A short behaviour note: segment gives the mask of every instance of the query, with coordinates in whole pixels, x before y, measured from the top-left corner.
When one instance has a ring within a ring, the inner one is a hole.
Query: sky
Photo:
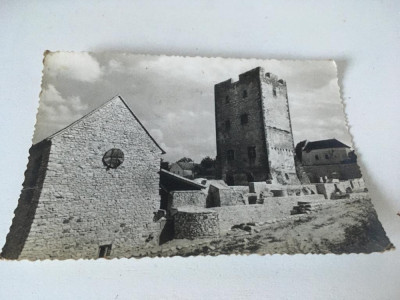
[[[275,60],[215,58],[196,57],[140,55],[108,52],[100,53],[72,52],[50,52],[45,56],[41,92],[33,143],[36,143],[73,122],[115,96],[121,95],[152,136],[166,152],[163,159],[173,162],[183,157],[189,157],[198,162],[206,156],[216,157],[214,102],[214,85],[230,78],[237,82],[238,75],[259,66],[285,80],[287,84],[290,111],[295,144],[306,139],[312,141],[324,139],[335,138],[352,147],[351,138],[347,128],[337,78],[335,61]]]

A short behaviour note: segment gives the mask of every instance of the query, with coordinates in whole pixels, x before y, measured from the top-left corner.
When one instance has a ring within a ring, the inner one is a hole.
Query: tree
[[[209,169],[215,167],[215,164],[216,160],[208,156],[202,159],[200,164],[202,168]]]
[[[190,158],[184,157],[180,159],[176,162],[192,162],[194,161]]]

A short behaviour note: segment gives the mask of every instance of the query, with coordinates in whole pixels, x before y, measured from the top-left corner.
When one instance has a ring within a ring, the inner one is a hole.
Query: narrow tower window
[[[231,126],[230,120],[226,120],[225,123],[225,130],[228,131],[230,130]]]
[[[248,96],[247,91],[248,90],[243,90],[243,94],[242,92],[243,98],[246,98]]]
[[[240,116],[241,122],[242,126],[243,125],[248,123],[248,114],[243,114]]]
[[[317,155],[315,155],[315,159],[318,160],[319,160],[319,156]]]
[[[225,98],[225,102],[228,103],[230,102],[230,98],[228,94]]]
[[[277,95],[276,89],[274,86],[273,91],[273,96],[276,97]]]
[[[228,150],[227,153],[227,160],[229,161],[233,161],[234,159],[234,150]]]
[[[252,147],[248,147],[248,157],[250,162],[254,162],[254,161],[256,157],[256,147],[254,146],[250,146]]]

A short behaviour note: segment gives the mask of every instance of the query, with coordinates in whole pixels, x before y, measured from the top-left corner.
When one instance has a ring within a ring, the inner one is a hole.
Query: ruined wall
[[[222,187],[211,184],[209,187],[207,199],[207,203],[206,207],[216,207],[223,206],[240,205],[244,205],[247,203],[247,199],[246,195],[248,192],[248,187],[239,186],[235,186],[235,188],[231,187]]]
[[[175,239],[191,239],[207,237],[214,237],[219,235],[219,225],[218,214],[211,210],[207,209],[203,209],[192,207],[185,207],[179,209],[177,213],[174,215],[174,219]]]
[[[169,193],[168,202],[168,211],[172,208],[177,208],[187,206],[192,206],[205,208],[206,206],[206,201],[207,195],[204,191],[200,190],[194,190],[192,191],[173,191]]]
[[[296,197],[276,197],[266,198],[269,199],[263,203],[265,204],[258,204],[239,206],[229,206],[208,208],[217,212],[220,226],[220,232],[226,232],[234,225],[250,222],[263,222],[288,216],[290,215],[290,211],[298,201],[306,201],[315,202],[324,201],[325,199],[323,195],[311,195],[306,198]]]
[[[357,178],[361,178],[362,176],[361,171],[357,163],[351,163],[347,164],[343,164],[321,165],[307,166],[303,166],[303,169],[306,173],[312,183],[320,183],[320,177],[324,178],[326,175],[329,179],[333,177],[331,174],[336,173],[339,180],[347,180]]]
[[[319,194],[323,194],[324,195],[326,199],[333,199],[338,196],[337,195],[349,193],[357,193],[364,192],[366,189],[365,184],[363,179],[355,179],[353,180],[349,180],[337,182],[329,183],[320,183],[316,184],[316,187]]]
[[[72,258],[94,258],[99,256],[99,246],[112,244],[111,257],[129,256],[133,247],[147,243],[156,242],[160,224],[152,222],[154,212],[159,208],[159,171],[161,151],[144,131],[120,99],[116,98],[53,138],[48,161],[46,176],[43,183],[34,218],[19,259]],[[102,162],[103,155],[111,148],[121,149],[125,156],[124,162],[116,169],[108,169]]]
[[[286,87],[286,83],[275,76],[264,72],[263,68],[256,68],[240,75],[237,83],[230,80],[215,85],[215,102],[218,169],[218,175],[228,182],[232,181],[229,174],[233,176],[234,185],[244,185],[251,181],[263,181],[271,179],[283,184],[298,184],[294,160],[294,149]],[[249,158],[249,147],[254,147],[256,154],[255,158]],[[241,118],[242,114],[247,114],[249,121],[245,124],[241,124]],[[234,150],[234,160],[228,160],[228,150]],[[229,126],[226,124],[229,119]]]

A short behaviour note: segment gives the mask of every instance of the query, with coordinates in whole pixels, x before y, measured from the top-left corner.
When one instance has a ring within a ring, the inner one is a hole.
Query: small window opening
[[[246,98],[248,96],[247,91],[248,90],[243,90],[243,94],[242,92],[243,98]]]
[[[107,169],[111,168],[115,169],[116,168],[122,164],[124,160],[124,153],[119,149],[114,148],[109,150],[104,154],[103,159],[103,161],[102,159],[104,165],[107,166]]]
[[[329,155],[327,154],[325,154],[325,159],[329,159]]]
[[[277,96],[277,92],[275,86],[273,89],[273,96],[276,97]]]
[[[228,131],[230,130],[231,126],[230,120],[226,120],[225,123],[225,130]]]
[[[251,162],[255,160],[256,156],[256,147],[252,146],[250,147],[248,147],[248,157],[250,161]]]
[[[285,175],[286,180],[289,180],[289,176],[286,172]]]
[[[248,123],[248,114],[243,114],[240,116],[241,122],[242,126],[243,125]]]
[[[229,103],[230,102],[230,98],[228,94],[225,98],[225,103]]]
[[[111,252],[112,245],[110,244],[108,245],[101,245],[99,248],[99,258],[102,258],[110,256]]]
[[[228,150],[227,153],[227,160],[229,161],[233,161],[234,159],[234,151],[232,150]]]
[[[318,160],[319,160],[319,156],[317,155],[315,155],[315,159]]]

